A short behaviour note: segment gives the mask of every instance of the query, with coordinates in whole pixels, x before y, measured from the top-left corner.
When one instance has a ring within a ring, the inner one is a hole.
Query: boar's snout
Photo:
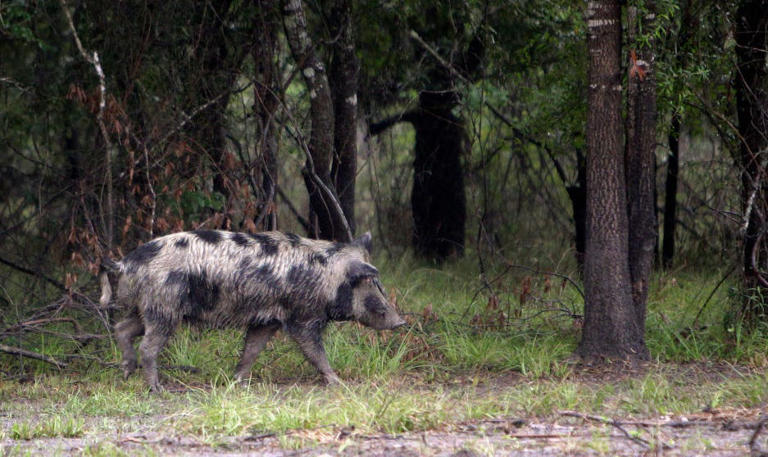
[[[357,318],[361,323],[378,330],[391,330],[407,324],[405,320],[398,314],[393,305],[388,302],[384,296],[376,291],[376,293],[372,293],[366,296],[364,300],[364,312]]]
[[[397,329],[402,327],[407,326],[407,322],[402,318],[403,317],[397,316],[397,321],[392,325],[391,329]]]

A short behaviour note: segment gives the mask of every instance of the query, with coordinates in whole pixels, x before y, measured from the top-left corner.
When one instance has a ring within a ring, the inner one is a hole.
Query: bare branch
[[[23,273],[33,276],[38,277],[44,280],[53,285],[59,289],[66,292],[67,290],[64,284],[52,278],[50,278],[39,272],[31,270],[25,267],[16,264],[4,258],[0,257],[0,263],[1,263]]]
[[[573,411],[562,411],[558,413],[563,416],[579,418],[585,420],[596,422],[612,426],[618,430],[628,439],[645,447],[650,448],[652,443],[642,438],[631,435],[627,430],[622,427],[623,423],[619,421],[600,416],[588,415]],[[665,449],[670,447],[665,444],[661,444]]]
[[[21,348],[10,346],[4,344],[0,344],[0,351],[10,354],[24,357],[31,358],[43,361],[47,363],[55,365],[57,368],[61,369],[67,366],[67,364],[63,362],[58,361],[51,357],[32,351],[26,350]]]

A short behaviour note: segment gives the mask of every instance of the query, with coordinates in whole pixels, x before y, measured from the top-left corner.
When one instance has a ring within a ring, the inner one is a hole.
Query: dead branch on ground
[[[651,443],[647,440],[636,436],[632,436],[623,426],[622,422],[612,419],[604,417],[584,414],[574,411],[560,411],[559,414],[563,416],[579,418],[586,421],[596,422],[612,426],[621,432],[626,438],[647,448],[651,448]],[[668,445],[661,443],[664,448],[670,448]]]
[[[12,346],[9,346],[4,344],[0,344],[0,352],[4,352],[12,355],[16,355],[29,358],[40,360],[45,362],[56,366],[57,368],[61,369],[67,366],[67,363],[59,361],[53,358],[40,353]]]

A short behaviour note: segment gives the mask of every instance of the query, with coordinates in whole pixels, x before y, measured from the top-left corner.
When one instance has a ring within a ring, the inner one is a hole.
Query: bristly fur
[[[347,265],[352,260],[367,262],[367,252],[353,245],[348,245],[329,258],[325,253],[335,245],[326,241],[304,239],[292,234],[269,232],[251,236],[220,231],[198,231],[179,233],[161,237],[143,245],[125,257],[118,268],[124,272],[119,281],[117,299],[120,305],[128,307],[136,306],[143,314],[148,309],[163,307],[173,326],[185,319],[201,320],[214,327],[245,327],[251,324],[269,321],[277,317],[281,321],[296,313],[294,307],[321,309],[334,300],[338,284],[343,283]],[[250,313],[243,313],[243,301],[272,302],[269,308],[254,307]],[[240,313],[233,313],[232,306],[238,306]],[[326,314],[314,312],[317,316]]]
[[[266,335],[281,326],[298,342],[307,356],[329,380],[335,377],[327,362],[320,341],[320,333],[330,320],[356,320],[375,328],[390,328],[405,324],[387,301],[383,292],[371,279],[379,273],[368,261],[367,243],[357,242],[346,244],[302,238],[292,234],[269,232],[252,235],[210,230],[200,230],[169,235],[148,242],[126,256],[121,262],[103,261],[101,306],[109,302],[111,295],[106,269],[120,272],[116,304],[129,310],[128,317],[117,325],[117,338],[124,355],[123,366],[128,374],[136,365],[136,357],[131,340],[146,330],[147,334],[142,343],[142,352],[149,361],[146,365],[148,380],[153,388],[158,387],[154,357],[180,321],[192,322],[209,327],[226,327],[247,328],[256,335]],[[253,358],[249,345],[264,347],[256,337],[254,344],[247,339],[242,364]],[[371,240],[369,233],[360,239]]]

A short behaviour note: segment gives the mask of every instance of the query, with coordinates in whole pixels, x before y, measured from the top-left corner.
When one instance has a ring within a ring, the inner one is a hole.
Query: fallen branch
[[[61,369],[67,366],[67,364],[63,362],[60,362],[53,358],[33,351],[26,350],[21,348],[0,344],[0,351],[10,354],[24,357],[31,358],[43,361],[47,363],[55,365],[57,368]]]
[[[603,417],[584,414],[573,411],[561,411],[559,414],[563,416],[580,418],[584,420],[596,422],[612,426],[622,432],[625,437],[630,440],[648,448],[651,448],[651,443],[643,438],[632,436],[627,430],[622,427],[622,423],[616,420]],[[662,446],[668,448],[667,444]]]
[[[54,317],[50,318],[34,319],[17,323],[3,330],[0,334],[12,333],[19,330],[36,328],[37,325],[59,322],[66,322],[72,324],[72,325],[77,333],[82,333],[82,329],[75,319],[68,317]]]

